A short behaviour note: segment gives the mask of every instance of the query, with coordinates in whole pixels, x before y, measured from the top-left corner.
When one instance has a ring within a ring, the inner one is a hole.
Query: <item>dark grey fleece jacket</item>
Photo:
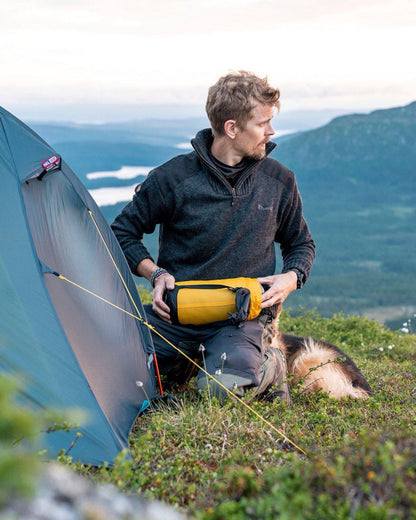
[[[179,281],[187,280],[229,278],[241,276],[257,277],[275,274],[275,242],[279,243],[283,259],[283,273],[295,268],[302,272],[306,282],[315,254],[315,246],[302,213],[302,204],[293,173],[277,161],[268,157],[261,160],[253,160],[244,171],[233,189],[222,174],[210,160],[207,151],[213,142],[210,128],[199,132],[192,142],[195,151],[175,157],[150,172],[131,202],[124,209],[111,226],[123,250],[132,271],[136,274],[136,267],[140,261],[151,256],[142,243],[143,233],[153,233],[156,225],[160,223],[158,266],[163,267]],[[268,155],[276,145],[268,142],[266,149]]]

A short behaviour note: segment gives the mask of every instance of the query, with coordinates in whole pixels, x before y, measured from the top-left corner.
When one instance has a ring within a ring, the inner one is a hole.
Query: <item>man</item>
[[[266,316],[277,304],[281,304],[293,290],[301,288],[308,277],[315,253],[315,247],[302,213],[302,205],[293,173],[275,160],[267,157],[276,145],[269,140],[275,133],[271,123],[275,110],[279,108],[279,90],[270,86],[266,80],[244,71],[223,76],[209,90],[206,109],[212,128],[200,131],[192,142],[193,152],[175,157],[151,172],[112,226],[133,272],[150,280],[153,286],[153,305],[146,308],[148,320],[171,342],[180,346],[189,356],[195,356],[199,348],[203,350],[203,360],[206,370],[229,389],[241,396],[247,388],[256,388],[255,393],[262,394],[273,386],[279,389],[281,400],[289,401],[284,357],[278,349],[263,350],[262,335]],[[233,278],[241,276],[256,278],[267,289],[262,296],[263,316],[246,322],[241,326],[178,326],[171,323],[169,308],[163,300],[165,291],[174,287],[175,281]],[[161,370],[174,380],[181,377],[181,355],[155,334],[153,339]],[[160,223],[158,264],[155,263],[142,243],[143,233],[152,233]],[[283,259],[282,273],[275,275],[275,242],[279,243]],[[201,371],[196,384],[201,391],[208,385],[208,378]],[[214,383],[211,393],[223,400],[226,392]]]

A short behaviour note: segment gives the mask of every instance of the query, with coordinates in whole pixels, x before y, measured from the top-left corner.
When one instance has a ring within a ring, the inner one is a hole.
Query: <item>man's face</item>
[[[266,154],[266,143],[270,141],[275,132],[271,124],[271,121],[274,115],[274,107],[270,105],[265,105],[257,103],[251,113],[251,117],[248,121],[243,129],[238,128],[234,142],[234,149],[243,157],[247,157],[258,160],[264,158]]]

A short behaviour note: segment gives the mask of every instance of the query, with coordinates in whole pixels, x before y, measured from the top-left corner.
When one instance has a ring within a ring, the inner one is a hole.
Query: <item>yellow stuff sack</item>
[[[203,325],[218,322],[229,322],[235,324],[255,318],[261,313],[262,286],[257,279],[240,277],[239,278],[212,280],[176,282],[174,290],[166,290],[164,300],[170,308],[170,314],[172,323],[186,325]]]

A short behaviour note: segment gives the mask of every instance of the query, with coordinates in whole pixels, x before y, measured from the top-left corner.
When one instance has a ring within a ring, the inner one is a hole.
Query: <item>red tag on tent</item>
[[[54,155],[42,162],[42,167],[46,170],[44,171],[48,171],[55,167],[59,166],[60,159],[59,156],[55,155]]]

